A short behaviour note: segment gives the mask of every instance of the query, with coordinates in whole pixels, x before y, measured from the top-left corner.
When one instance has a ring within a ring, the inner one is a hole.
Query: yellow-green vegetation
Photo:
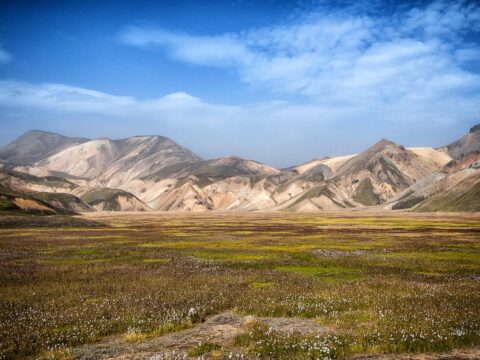
[[[189,319],[179,323],[165,323],[155,328],[148,332],[141,329],[133,328],[129,328],[127,332],[123,337],[125,341],[131,343],[140,342],[169,333],[184,330],[189,328],[193,326],[193,322]]]
[[[215,350],[217,350],[221,348],[218,344],[210,342],[203,342],[205,343],[200,343],[189,351],[188,354],[189,356],[196,357],[208,354]]]
[[[456,188],[446,193],[442,193],[435,196],[420,205],[418,209],[420,211],[465,211],[476,212],[480,211],[480,180],[475,183],[463,186],[465,182],[470,183],[472,179],[468,179],[459,185],[458,184],[458,189]]]
[[[251,288],[254,289],[266,289],[270,288],[273,284],[270,282],[252,282],[250,285]]]
[[[269,358],[301,359],[346,357],[361,353],[435,352],[480,345],[480,215],[405,214],[392,216],[370,214],[366,216],[353,212],[340,214],[253,213],[249,214],[137,214],[88,215],[86,219],[45,217],[0,218],[0,276],[0,359],[35,357],[68,358],[73,356],[77,346],[98,341],[107,336],[116,335],[126,343],[136,343],[196,326],[208,316],[231,310],[245,316],[296,318],[314,318],[320,327],[328,327],[329,331],[316,334],[283,333],[254,320],[230,345],[215,341],[202,343],[190,350],[190,356],[234,353]]]
[[[377,194],[374,191],[373,186],[370,179],[366,178],[361,181],[352,197],[355,201],[361,204],[368,206],[373,206],[377,205],[381,203],[381,201]]]

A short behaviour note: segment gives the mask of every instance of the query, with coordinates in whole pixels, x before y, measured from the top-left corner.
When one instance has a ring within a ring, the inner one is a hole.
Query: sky
[[[2,0],[0,4],[0,147],[32,128],[71,136],[121,138],[137,135],[165,135],[205,158],[236,155],[284,168],[312,159],[360,152],[383,137],[406,146],[443,146],[465,134],[471,126],[480,122],[480,1],[301,0],[145,1],[42,1]]]

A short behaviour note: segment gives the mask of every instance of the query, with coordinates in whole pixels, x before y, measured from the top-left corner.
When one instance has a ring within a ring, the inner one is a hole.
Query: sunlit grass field
[[[9,228],[0,229],[0,358],[48,357],[70,358],[78,345],[99,341],[109,335],[117,335],[127,342],[137,342],[193,327],[210,316],[230,310],[243,316],[311,318],[328,331],[315,335],[279,332],[253,321],[230,344],[200,344],[201,349],[192,349],[189,354],[221,357],[231,353],[254,358],[342,358],[365,353],[414,353],[437,352],[480,345],[480,215],[429,215],[403,214],[392,216],[355,213],[343,214],[213,213],[200,215],[182,214],[120,214],[88,215],[101,226],[56,223],[49,227],[29,227],[28,219],[8,224]]]

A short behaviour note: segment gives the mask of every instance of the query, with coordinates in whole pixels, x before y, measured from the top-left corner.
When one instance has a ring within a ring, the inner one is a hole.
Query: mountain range
[[[278,169],[255,161],[232,156],[206,160],[168,138],[160,136],[136,136],[120,140],[75,138],[36,130],[30,131],[0,149],[0,210],[16,211],[47,214],[69,214],[90,211],[210,211],[214,210],[237,211],[316,211],[371,208],[383,210],[448,211],[480,211],[480,125],[476,125],[463,137],[440,148],[423,147],[407,148],[388,140],[381,140],[361,153],[343,156],[317,159],[284,169]]]

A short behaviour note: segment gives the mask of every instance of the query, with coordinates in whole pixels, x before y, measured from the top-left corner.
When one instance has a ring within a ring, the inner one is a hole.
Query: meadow
[[[480,344],[480,215],[422,214],[389,214],[352,212],[325,214],[264,213],[152,214],[105,213],[73,218],[31,217],[0,215],[0,278],[0,359],[35,358],[61,359],[99,357],[95,344],[103,344],[102,356],[113,358],[130,349],[139,359],[148,342],[150,347],[144,358],[165,359],[171,357],[307,359],[347,358],[364,354],[406,354],[448,352],[456,348],[477,349]],[[178,334],[184,337],[208,325],[211,317],[229,313],[231,336],[210,334],[207,340],[184,348],[154,348],[161,338]]]

